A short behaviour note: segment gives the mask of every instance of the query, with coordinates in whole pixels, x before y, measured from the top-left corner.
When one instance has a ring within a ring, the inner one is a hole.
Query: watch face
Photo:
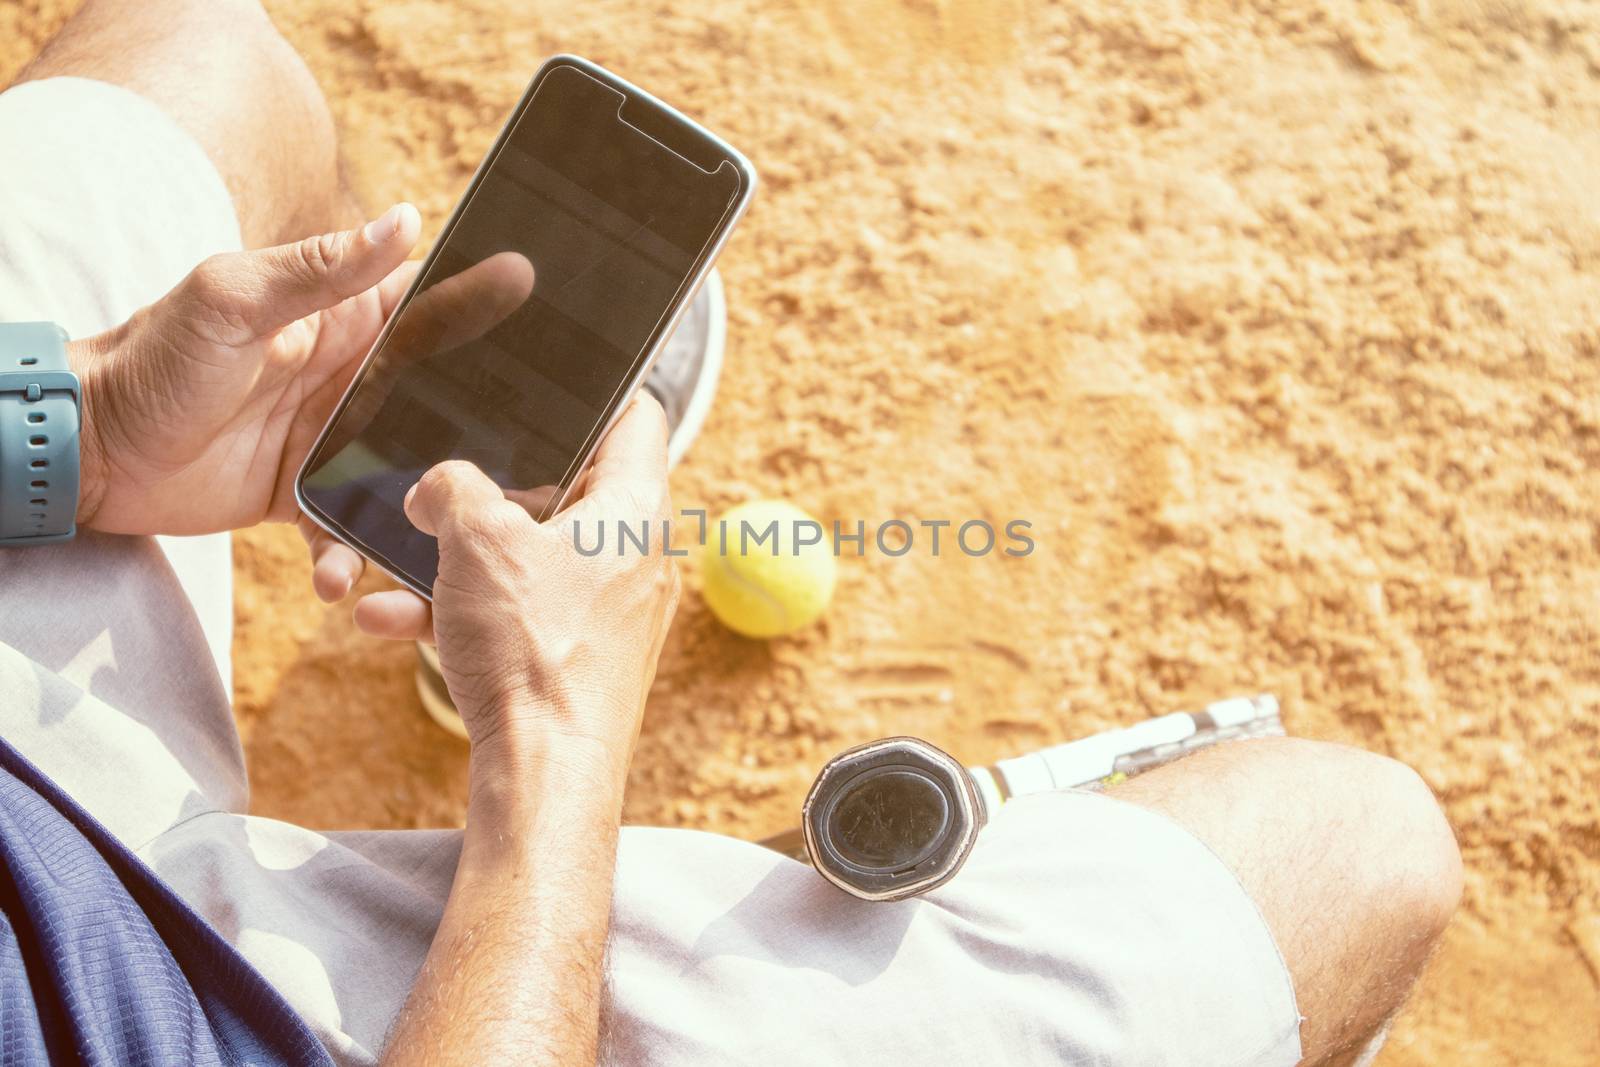
[[[808,856],[818,871],[834,885],[866,900],[895,900],[925,892],[951,878],[965,861],[983,821],[983,812],[969,776],[956,760],[929,743],[913,738],[892,738],[853,748],[830,761],[817,777],[803,809],[802,822]]]

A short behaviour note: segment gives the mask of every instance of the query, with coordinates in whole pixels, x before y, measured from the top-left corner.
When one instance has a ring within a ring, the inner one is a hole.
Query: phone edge
[[[493,143],[485,153],[459,201],[421,264],[417,275],[373,343],[296,472],[292,487],[297,508],[316,526],[350,548],[395,581],[431,603],[432,589],[394,567],[376,550],[320,512],[304,495],[303,484],[310,464],[390,333],[402,310],[411,302],[448,235],[453,231],[492,162],[496,159],[542,80],[558,65],[571,65],[624,92],[637,94],[704,134],[726,155],[739,174],[742,186],[735,204],[674,308],[632,378],[620,389],[603,425],[571,470],[576,471],[547,511],[551,517],[569,502],[573,489],[648,374],[660,352],[698,294],[728,240],[747,211],[758,184],[757,172],[746,156],[720,136],[648,92],[595,63],[571,53],[559,53],[548,58],[535,72]]]

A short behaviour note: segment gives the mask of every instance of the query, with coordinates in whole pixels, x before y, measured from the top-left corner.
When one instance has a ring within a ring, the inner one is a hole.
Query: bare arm
[[[383,1059],[383,1065],[473,1063],[592,1064],[596,1055],[597,1030],[622,784],[556,765],[500,763],[478,775],[482,757],[475,752],[472,792],[462,855],[442,923]]]
[[[644,397],[620,420],[600,452],[583,501],[542,527],[475,468],[454,462],[428,472],[406,503],[412,522],[440,539],[441,563],[432,607],[406,593],[375,594],[358,607],[358,622],[383,636],[408,637],[430,629],[438,641],[442,670],[472,740],[469,805],[462,855],[441,925],[384,1056],[383,1065],[516,1063],[575,1065],[595,1062],[616,845],[624,785],[645,697],[678,595],[678,572],[658,553],[583,558],[571,545],[573,523],[658,520],[668,512],[665,488],[665,424],[658,404]]]

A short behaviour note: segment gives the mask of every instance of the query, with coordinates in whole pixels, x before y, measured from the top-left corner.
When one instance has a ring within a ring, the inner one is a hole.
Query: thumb
[[[475,465],[466,461],[454,460],[444,462],[428,470],[406,495],[403,507],[407,516],[419,531],[434,537],[446,536],[456,527],[471,527],[481,522],[501,504],[515,510],[522,520],[530,521],[526,513],[508,501],[500,487]]]
[[[271,333],[309,315],[331,307],[378,284],[406,259],[420,234],[420,218],[415,208],[402,202],[360,228],[306,238],[301,241],[245,254],[242,258],[251,270],[251,326],[260,334]]]

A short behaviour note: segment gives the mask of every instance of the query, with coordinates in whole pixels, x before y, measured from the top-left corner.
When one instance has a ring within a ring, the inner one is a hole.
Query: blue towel
[[[0,739],[0,1067],[60,1063],[133,1067],[182,1064],[331,1065],[327,1052],[292,1009],[256,970],[128,849],[7,743]]]

